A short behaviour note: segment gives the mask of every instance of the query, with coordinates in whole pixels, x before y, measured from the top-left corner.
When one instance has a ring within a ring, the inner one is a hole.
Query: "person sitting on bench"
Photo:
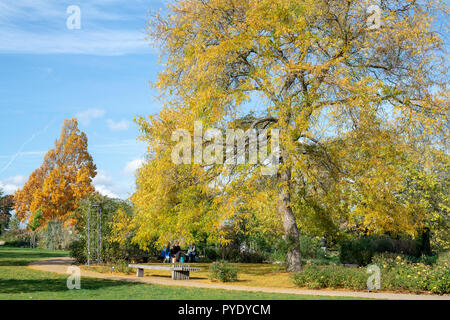
[[[170,256],[171,258],[175,258],[176,260],[174,261],[178,261],[179,257],[179,254],[178,254],[181,250],[180,246],[177,243],[170,251]]]
[[[160,260],[164,261],[163,262],[163,263],[168,262],[170,263],[170,244],[167,244],[167,246],[163,248],[163,249],[160,256]]]
[[[188,260],[191,264],[191,262],[195,262],[195,261],[197,257],[196,247],[195,244],[191,244],[190,248],[189,246],[188,255]]]

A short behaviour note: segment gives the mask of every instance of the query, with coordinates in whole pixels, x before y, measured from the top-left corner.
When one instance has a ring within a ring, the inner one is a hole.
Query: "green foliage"
[[[129,263],[125,260],[118,260],[118,261],[114,263],[114,271],[127,274],[133,274],[135,271],[135,269],[129,267]]]
[[[372,263],[379,265],[394,265],[400,260],[407,263],[420,263],[431,266],[436,264],[439,256],[437,255],[433,255],[429,256],[423,255],[419,257],[408,256],[400,254],[394,253],[384,252],[386,253],[375,253],[372,259]]]
[[[285,262],[286,258],[286,254],[288,249],[286,243],[282,238],[270,245],[265,239],[259,239],[252,243],[251,250],[240,251],[237,245],[225,247],[207,246],[198,245],[206,261],[214,261],[221,259],[231,262],[238,263],[262,263],[266,261],[279,262]],[[301,235],[299,239],[299,245],[302,259],[307,260],[321,260],[320,264],[327,264],[330,262],[325,260],[325,254],[321,247],[321,243],[319,239],[315,237],[310,237],[306,235]]]
[[[266,253],[264,252],[243,252],[245,253],[241,253],[239,262],[246,263],[262,263],[268,259],[268,257]]]
[[[9,222],[9,230],[16,230],[20,228],[20,221],[17,216],[18,215],[14,215]]]
[[[204,252],[204,257],[206,261],[215,261],[219,259],[221,257],[220,250],[219,248],[208,246],[209,247],[205,247],[202,251]]]
[[[9,195],[4,195],[2,190],[0,188],[0,235],[2,235],[5,230],[8,229],[10,220],[12,215],[14,200],[13,202],[13,197]]]
[[[74,236],[71,229],[64,226],[63,222],[55,220],[48,222],[44,229],[39,230],[37,233],[39,247],[44,249],[55,250],[64,250],[69,249],[70,245],[74,240]]]
[[[311,237],[307,235],[299,235],[299,245],[301,258],[304,260],[325,260],[325,254],[321,246],[321,242],[319,238],[315,237]],[[279,261],[285,261],[288,248],[286,243],[284,239],[279,239],[273,246],[272,250],[270,253],[270,259],[272,262]]]
[[[231,262],[240,263],[263,263],[266,259],[266,255],[264,252],[260,252],[248,251],[242,252],[239,250],[234,248],[232,249],[226,248],[223,252],[223,256],[224,260]]]
[[[32,216],[28,225],[30,229],[30,230],[34,231],[38,229],[42,226],[44,217],[43,215],[43,211],[40,209]]]
[[[211,281],[229,282],[236,281],[237,279],[238,271],[237,267],[234,266],[226,262],[222,261],[218,261],[213,263],[210,267],[209,272],[209,277]]]
[[[436,294],[446,294],[450,293],[450,266],[447,260],[432,266],[421,263],[412,263],[407,257],[393,254],[376,254],[373,261],[381,268],[381,290],[399,291],[405,291],[417,293],[424,292],[428,292]],[[366,268],[352,268],[341,266],[320,266],[308,265],[304,267],[304,272],[293,274],[293,282],[300,287],[307,287],[312,289],[327,288],[342,288],[354,290],[366,290],[367,282],[369,276],[366,272]]]
[[[377,253],[390,252],[418,257],[420,256],[420,249],[416,241],[410,240],[405,240],[391,239],[387,237],[364,237],[356,240],[346,240],[341,242],[340,249],[340,262],[348,264],[357,264],[361,266],[364,266],[370,263],[374,254]]]
[[[372,258],[372,251],[371,244],[369,239],[364,238],[357,241],[345,241],[341,243],[340,252],[340,261],[343,263],[363,265],[369,264]]]
[[[300,253],[302,258],[318,258],[323,256],[323,251],[321,248],[321,243],[319,239],[318,238],[314,238],[303,235],[302,234],[299,238],[300,248]]]
[[[417,292],[427,291],[438,294],[445,294],[450,293],[450,266],[448,261],[444,261],[433,265],[425,264],[421,262],[417,263],[413,263],[408,257],[392,254],[383,254],[374,256],[374,263],[378,265],[381,269],[381,279],[383,288],[390,290],[404,290],[419,293]]]
[[[75,240],[70,244],[69,248],[70,252],[70,256],[75,259],[76,263],[81,264],[85,264],[87,261],[87,257],[86,253],[85,242],[84,242],[80,240]]]
[[[387,252],[383,253],[375,253],[372,259],[372,263],[377,265],[381,268],[382,267],[386,269],[389,269],[400,263],[402,265],[404,265],[410,263],[410,261],[407,256],[394,253],[390,253]]]
[[[111,240],[113,237],[111,224],[119,212],[131,217],[133,214],[133,208],[129,202],[118,199],[113,199],[97,194],[95,194],[80,203],[79,207],[76,213],[77,221],[75,227],[78,238],[76,246],[77,250],[72,251],[75,259],[87,260],[88,224],[90,220],[91,234],[91,251],[92,253],[93,240],[98,231],[96,221],[96,214],[91,206],[94,204],[99,204],[99,209],[101,213],[102,260],[106,263],[115,263],[122,260],[129,260],[145,262],[148,257],[152,255],[156,255],[157,251],[152,241],[147,242],[148,251],[140,250],[139,246],[131,242],[132,234],[122,234],[124,241],[120,242]],[[89,213],[91,213],[91,217],[89,221]],[[79,252],[83,249],[84,253]]]
[[[330,288],[345,288],[355,290],[362,290],[366,288],[367,275],[364,268],[349,268],[341,266],[305,266],[304,271],[293,275],[293,282],[300,287],[306,287],[311,289]]]
[[[30,245],[31,233],[28,231],[23,229],[13,228],[15,229],[11,229],[5,232],[2,236],[3,240],[5,241],[5,245],[15,247],[29,247]]]

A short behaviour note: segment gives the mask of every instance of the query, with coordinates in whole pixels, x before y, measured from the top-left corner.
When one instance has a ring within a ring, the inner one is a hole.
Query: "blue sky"
[[[159,110],[159,104],[156,98],[157,92],[150,88],[149,81],[154,81],[159,70],[157,51],[145,37],[144,31],[149,12],[165,8],[164,2],[148,0],[131,0],[125,1],[109,0],[72,1],[58,0],[0,0],[0,186],[7,194],[22,186],[32,171],[39,167],[47,150],[52,148],[65,118],[77,117],[80,123],[80,129],[88,135],[89,149],[98,168],[98,175],[94,181],[97,190],[103,194],[124,198],[128,197],[134,190],[134,173],[146,153],[146,146],[135,139],[139,136],[138,126],[132,121],[135,116],[153,114]],[[81,29],[69,30],[65,23],[70,15],[66,11],[71,4],[81,8]]]

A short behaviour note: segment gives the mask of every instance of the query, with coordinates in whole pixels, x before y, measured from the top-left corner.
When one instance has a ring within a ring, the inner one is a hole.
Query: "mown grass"
[[[284,266],[271,264],[232,263],[229,263],[238,268],[238,280],[232,282],[233,285],[258,287],[279,288],[293,289],[297,288],[293,282],[291,276],[291,274],[286,272]],[[201,268],[201,271],[192,272],[189,279],[204,283],[216,283],[209,279],[209,269],[212,263],[196,263],[190,265]],[[151,270],[144,270],[144,276],[171,279],[171,271]],[[86,270],[95,271],[102,273],[111,273],[111,266],[96,266],[88,268],[84,265],[82,268]],[[129,269],[122,266],[118,269],[116,265],[116,273],[130,275],[136,273],[135,269]],[[148,265],[163,266],[168,266],[168,264],[154,263],[148,263]]]
[[[67,277],[59,274],[34,270],[27,267],[29,263],[38,260],[53,257],[67,256],[68,252],[60,251],[52,251],[36,249],[23,249],[0,246],[0,299],[49,300],[146,300],[210,300],[214,299],[221,300],[302,300],[311,299],[315,300],[330,299],[329,297],[263,293],[210,289],[190,288],[143,284],[130,282],[90,278],[81,278],[81,290],[68,290],[66,284]]]

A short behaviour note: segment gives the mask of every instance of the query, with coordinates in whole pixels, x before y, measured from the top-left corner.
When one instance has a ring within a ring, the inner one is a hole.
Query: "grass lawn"
[[[291,274],[286,272],[284,267],[279,265],[269,264],[232,263],[230,263],[238,268],[238,280],[229,284],[235,285],[261,287],[299,289],[294,284],[291,278]],[[201,268],[201,271],[195,271],[190,274],[190,279],[200,282],[207,283],[217,283],[209,280],[209,268],[212,263],[197,263],[189,265]],[[171,277],[171,271],[151,270],[144,270],[144,276],[158,277],[170,279]],[[85,270],[96,271],[102,273],[111,273],[111,266],[95,266],[88,268],[86,265],[81,268]],[[125,273],[125,271],[120,274],[130,275],[136,273],[135,269],[129,269],[129,271]],[[164,266],[168,266],[168,264],[155,263],[149,263],[146,265]]]
[[[285,265],[269,264],[243,263],[230,263],[238,268],[238,281],[230,283],[233,285],[274,288],[293,289],[298,289],[291,278],[292,274],[285,271]],[[190,279],[200,282],[207,283],[217,283],[209,280],[209,268],[212,263],[195,263],[191,266],[200,267],[201,271],[192,272],[190,275]],[[144,270],[144,276],[158,277],[171,279],[171,271],[149,270]],[[86,270],[96,271],[102,273],[111,273],[111,266],[94,266],[89,268],[86,266],[81,267]],[[148,265],[163,266],[168,266],[168,264],[156,263],[147,263]],[[135,269],[131,269],[124,273],[128,275],[137,273]],[[122,267],[121,270],[126,269]]]
[[[23,249],[0,246],[0,299],[51,300],[55,299],[62,300],[80,299],[97,300],[123,300],[130,299],[170,300],[174,299],[187,300],[207,300],[211,299],[250,300],[260,299],[267,300],[286,299],[284,300],[297,299],[301,300],[310,299],[332,299],[328,297],[262,293],[233,291],[212,289],[173,287],[125,282],[90,278],[81,278],[81,290],[68,290],[66,286],[67,276],[34,270],[25,267],[31,262],[45,258],[67,256],[68,252],[60,251],[52,251],[37,249]]]

